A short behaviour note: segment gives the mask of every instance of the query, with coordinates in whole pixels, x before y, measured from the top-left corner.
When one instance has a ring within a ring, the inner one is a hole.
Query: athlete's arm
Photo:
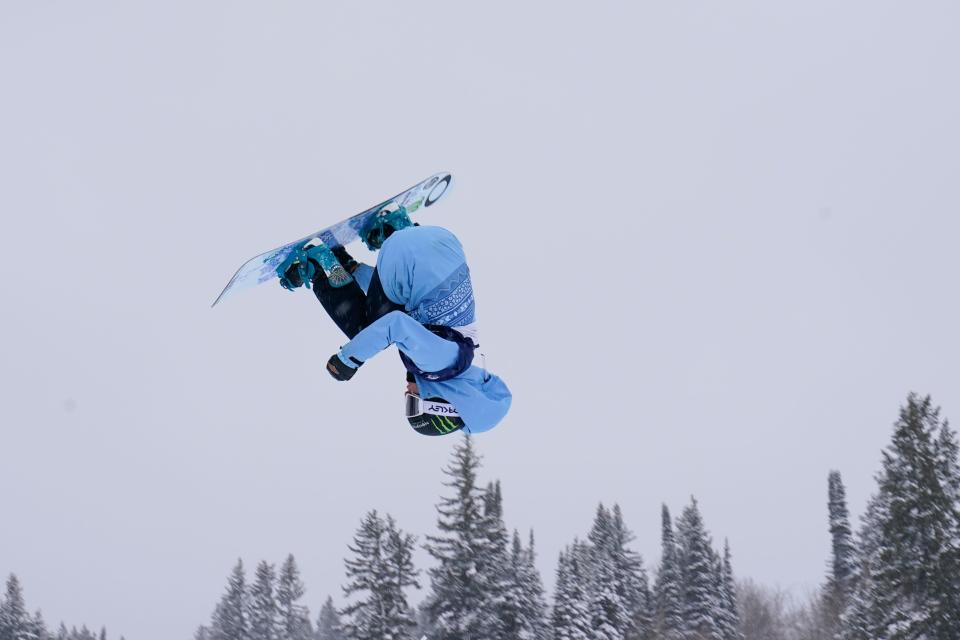
[[[423,371],[438,371],[451,366],[456,362],[459,350],[457,343],[438,337],[402,311],[392,311],[377,320],[358,333],[352,340],[342,347],[336,357],[344,366],[354,369],[367,360],[394,343]]]

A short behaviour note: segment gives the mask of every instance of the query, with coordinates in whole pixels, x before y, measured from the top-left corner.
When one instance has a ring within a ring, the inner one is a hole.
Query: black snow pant
[[[335,324],[344,332],[349,339],[353,339],[359,332],[381,317],[395,310],[403,310],[404,306],[392,302],[385,294],[377,270],[374,269],[368,290],[366,294],[355,279],[347,285],[336,288],[332,287],[322,269],[318,269],[312,284],[314,293]]]

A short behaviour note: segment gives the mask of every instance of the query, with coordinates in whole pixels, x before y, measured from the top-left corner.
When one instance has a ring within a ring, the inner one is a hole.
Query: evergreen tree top
[[[320,610],[316,628],[316,640],[346,640],[342,627],[341,621],[331,596],[328,596]]]
[[[661,541],[665,546],[671,546],[674,542],[674,531],[670,511],[667,505],[663,503],[661,511]]]
[[[391,516],[382,519],[375,511],[371,511],[363,519],[349,548],[353,555],[344,561],[349,582],[343,588],[344,594],[351,597],[351,602],[341,611],[344,617],[343,628],[348,638],[359,640],[399,639],[408,637],[415,624],[413,613],[408,604],[404,590],[409,587],[418,587],[412,557],[415,541],[414,537],[399,530]]]
[[[827,585],[827,597],[831,601],[833,609],[842,609],[851,589],[856,570],[856,551],[847,507],[845,490],[840,473],[832,470],[828,477],[828,501],[829,529],[831,536],[831,559]]]
[[[286,602],[291,603],[301,598],[305,593],[305,587],[300,577],[300,573],[293,554],[289,554],[281,567],[279,578],[277,595],[280,602]]]
[[[960,637],[960,544],[960,508],[955,487],[960,486],[960,472],[956,464],[957,441],[929,397],[911,393],[900,410],[890,443],[883,452],[881,469],[877,475],[878,491],[871,499],[863,519],[860,549],[861,562],[855,592],[844,615],[842,635],[845,639],[880,638],[919,638],[942,639]]]
[[[719,616],[716,571],[717,559],[702,519],[696,499],[691,496],[691,502],[684,510],[676,525],[679,541],[682,610],[686,633],[694,635],[699,634],[713,635],[718,632],[718,624]]]
[[[612,517],[610,511],[601,503],[599,502],[591,530],[587,538],[594,547],[600,549],[609,547],[612,536]]]
[[[257,567],[254,580],[250,588],[248,604],[249,608],[249,631],[251,640],[277,640],[279,629],[279,622],[277,618],[277,603],[275,597],[275,591],[276,575],[274,565],[262,560]]]

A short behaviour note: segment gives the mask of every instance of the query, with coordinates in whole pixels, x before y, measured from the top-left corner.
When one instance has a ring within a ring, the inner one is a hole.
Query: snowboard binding
[[[414,225],[405,207],[391,201],[367,221],[361,231],[360,236],[367,248],[372,251],[376,251],[380,249],[385,241],[393,232]]]
[[[330,248],[318,238],[313,238],[300,248],[294,250],[277,269],[277,274],[280,280],[280,284],[286,289],[292,291],[304,286],[310,288],[313,281],[320,269],[323,273],[332,288],[340,288],[353,282],[353,277]],[[343,254],[353,262],[349,255],[344,250]]]

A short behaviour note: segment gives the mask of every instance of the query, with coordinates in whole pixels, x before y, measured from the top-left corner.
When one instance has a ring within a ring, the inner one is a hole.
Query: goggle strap
[[[421,400],[421,410],[423,414],[436,415],[451,417],[460,417],[459,413],[450,403],[442,403],[425,400]]]
[[[406,411],[407,417],[414,417],[418,415],[425,415],[444,416],[452,418],[459,418],[460,414],[452,404],[421,399],[420,397],[410,393],[406,393]]]

